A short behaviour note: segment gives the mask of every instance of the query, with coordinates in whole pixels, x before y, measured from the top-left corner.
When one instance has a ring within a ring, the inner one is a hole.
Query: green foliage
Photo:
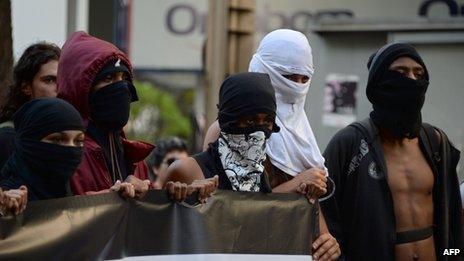
[[[189,105],[183,102],[179,104],[171,93],[157,88],[149,83],[143,82],[134,82],[140,100],[131,104],[131,115],[130,120],[126,128],[126,133],[130,138],[152,142],[156,139],[171,136],[178,136],[186,139],[192,134],[190,118],[183,114],[181,108],[180,104],[184,106]]]

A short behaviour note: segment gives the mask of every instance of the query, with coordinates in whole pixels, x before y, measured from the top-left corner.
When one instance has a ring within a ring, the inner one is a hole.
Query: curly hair
[[[185,141],[184,140],[177,137],[170,137],[170,138],[159,140],[155,142],[156,146],[155,148],[150,155],[147,160],[147,163],[149,166],[159,168],[167,154],[173,151],[183,151],[187,152],[187,145]]]
[[[34,44],[33,44],[27,48],[19,59],[13,70],[13,84],[9,86],[6,96],[5,103],[0,110],[0,122],[4,122],[10,120],[15,112],[25,103],[32,98],[24,93],[24,85],[32,82],[34,77],[39,71],[42,65],[47,63],[52,60],[59,60],[61,49],[54,44],[45,42],[39,42]]]

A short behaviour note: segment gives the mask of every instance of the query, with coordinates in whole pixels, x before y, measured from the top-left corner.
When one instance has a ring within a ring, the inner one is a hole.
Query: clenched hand
[[[28,191],[26,186],[20,186],[20,188],[18,189],[14,189],[6,191],[1,191],[1,188],[0,191],[0,205],[2,212],[7,213],[11,213],[15,215],[17,215],[21,213],[25,210],[27,204],[28,196]]]

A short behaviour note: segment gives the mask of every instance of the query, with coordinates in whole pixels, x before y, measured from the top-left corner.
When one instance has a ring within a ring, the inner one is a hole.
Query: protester
[[[27,102],[14,114],[14,125],[17,135],[15,139],[15,148],[12,155],[3,168],[0,177],[0,187],[5,190],[19,188],[23,185],[27,187],[29,201],[63,197],[67,195],[66,186],[81,160],[84,136],[82,119],[77,111],[69,104],[61,99],[53,98],[40,98]]]
[[[150,183],[148,179],[148,170],[143,160],[154,147],[150,144],[138,141],[131,141],[124,138],[123,127],[127,123],[129,116],[130,103],[138,100],[137,94],[132,82],[133,77],[131,64],[124,53],[111,44],[82,32],[76,32],[71,35],[62,48],[62,54],[58,67],[58,96],[69,102],[78,110],[84,121],[85,127],[85,134],[83,159],[70,181],[71,190],[76,195],[100,193],[108,191],[117,181],[127,181],[134,185],[137,196],[142,197],[148,189]]]
[[[269,139],[267,143],[267,153],[269,158],[273,180],[281,179],[274,183],[274,192],[296,192],[301,184],[306,184],[308,189],[313,186],[320,192],[315,196],[320,196],[326,192],[326,184],[324,160],[320,152],[310,125],[304,109],[305,101],[309,90],[311,78],[314,72],[314,68],[311,48],[307,39],[302,33],[291,30],[282,29],[271,32],[262,39],[257,51],[253,56],[250,62],[249,71],[270,74],[272,85],[276,93],[277,109],[276,123],[281,127],[281,131]],[[309,182],[314,179],[314,183]]]
[[[58,68],[58,96],[68,101],[78,110],[86,126],[82,161],[70,181],[71,191],[76,195],[102,193],[106,192],[114,185],[119,186],[120,182],[125,181],[133,185],[136,198],[142,198],[149,189],[148,168],[143,161],[153,149],[153,145],[144,142],[127,140],[122,129],[129,119],[130,103],[138,100],[137,93],[132,81],[133,77],[132,66],[126,55],[112,44],[89,35],[84,32],[75,32],[64,44]],[[213,181],[198,181],[193,185],[188,186],[178,182],[169,183],[169,193],[177,200],[183,200],[185,195],[184,191],[188,190],[190,194],[205,187],[212,188],[216,185]]]
[[[166,175],[166,171],[169,166],[176,160],[188,157],[187,146],[185,141],[177,137],[170,137],[172,138],[163,139],[155,142],[156,146],[150,155],[147,162],[151,170],[150,180],[152,180],[154,188],[160,189],[161,185],[158,177]]]
[[[262,40],[250,63],[249,71],[269,74],[275,92],[277,105],[276,120],[282,131],[271,136],[267,142],[266,152],[269,160],[266,165],[274,192],[301,192],[306,195],[310,189],[315,198],[327,192],[326,185],[324,159],[320,152],[304,109],[304,105],[310,84],[310,80],[314,72],[311,48],[307,39],[301,32],[285,29],[279,29],[268,34]],[[209,129],[204,141],[204,149],[219,136],[220,128],[217,120]]]
[[[38,42],[28,47],[21,56],[14,68],[13,73],[13,83],[8,90],[4,105],[0,109],[0,170],[13,152],[13,145],[15,134],[12,121],[13,114],[25,103],[30,100],[43,97],[56,97],[57,93],[56,80],[58,62],[60,55],[60,48],[53,44],[45,42]]]
[[[207,151],[175,162],[168,168],[166,178],[160,182],[177,181],[189,184],[196,179],[219,178],[219,189],[258,192],[272,192],[264,170],[266,141],[273,132],[279,131],[279,127],[275,123],[275,112],[276,108],[275,95],[268,75],[256,73],[240,73],[228,77],[221,86],[219,95],[218,114],[219,123],[221,128],[221,133],[217,141],[211,144]]]
[[[323,212],[330,230],[336,237],[342,247],[342,254],[349,260],[441,260],[445,249],[462,249],[463,226],[456,166],[459,159],[459,153],[439,129],[422,123],[421,112],[429,82],[429,75],[423,60],[414,48],[407,44],[395,43],[384,46],[371,56],[368,63],[369,73],[366,90],[367,96],[373,107],[370,117],[364,121],[353,124],[338,132],[330,142],[324,154],[329,173],[337,185],[335,196],[321,203]],[[439,153],[440,147],[447,153]]]
[[[269,74],[275,92],[277,105],[276,122],[280,127],[281,131],[272,135],[267,141],[266,152],[269,160],[265,164],[273,192],[280,193],[300,193],[306,195],[313,201],[327,192],[326,177],[326,169],[324,165],[324,159],[321,154],[304,109],[305,102],[309,89],[314,70],[311,47],[306,36],[299,32],[286,29],[279,29],[270,33],[263,38],[256,52],[251,59],[249,71]],[[335,260],[340,254],[340,249],[336,240],[328,231],[322,215],[320,215],[321,234],[314,244],[315,250],[312,257],[322,260]],[[210,128],[205,138],[205,147],[217,138],[220,131],[219,125],[216,121]]]

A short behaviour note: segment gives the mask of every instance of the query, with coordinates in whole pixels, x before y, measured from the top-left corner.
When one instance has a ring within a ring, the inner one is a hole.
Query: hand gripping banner
[[[126,200],[115,193],[111,193],[89,196],[78,196],[52,200],[46,200],[29,203],[24,213],[18,216],[0,217],[0,260],[77,260],[128,259],[141,260],[151,256],[153,260],[179,260],[177,259],[156,259],[156,256],[179,255],[186,260],[219,260],[219,254],[244,254],[248,257],[258,254],[275,256],[282,255],[297,257],[305,256],[304,260],[308,260],[312,239],[318,225],[316,208],[303,197],[296,194],[270,194],[224,191],[219,191],[204,204],[192,205],[186,202],[177,203],[170,200],[164,190],[150,191],[143,200]],[[192,254],[209,254],[210,258],[194,259]],[[188,201],[194,201],[192,196]]]

